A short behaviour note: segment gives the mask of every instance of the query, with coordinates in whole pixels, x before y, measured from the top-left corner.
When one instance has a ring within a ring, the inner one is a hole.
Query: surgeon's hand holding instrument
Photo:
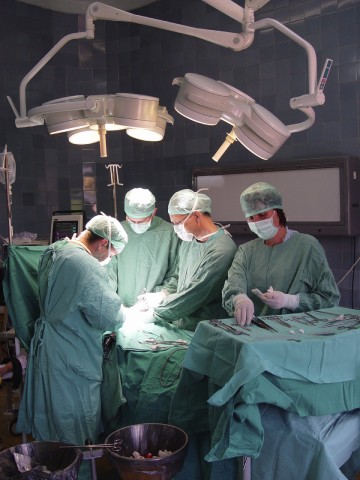
[[[254,305],[251,299],[245,294],[239,294],[234,296],[233,300],[234,310],[234,314],[237,324],[241,326],[248,325],[250,324],[252,319],[254,315]]]
[[[124,307],[125,314],[124,312],[124,324],[127,325],[132,324],[130,325],[138,326],[150,323],[154,323],[155,319],[153,313],[153,308],[146,311],[139,311],[135,306],[130,308]]]
[[[268,290],[264,293],[263,293],[257,289],[252,289],[253,293],[258,296],[262,302],[274,309],[279,309],[286,308],[291,310],[295,310],[299,305],[299,295],[295,295],[283,293],[284,292],[274,290],[273,287],[270,286]]]

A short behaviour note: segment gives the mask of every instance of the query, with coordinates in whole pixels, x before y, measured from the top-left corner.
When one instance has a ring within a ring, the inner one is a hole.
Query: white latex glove
[[[260,298],[262,302],[274,309],[280,309],[287,308],[285,309],[295,310],[299,305],[299,295],[286,294],[280,291],[272,290],[274,289],[270,286],[268,290],[264,293],[260,292],[256,289],[251,290]]]
[[[233,297],[234,314],[237,324],[242,326],[250,324],[252,319],[254,315],[254,305],[251,299],[245,294],[239,294]]]
[[[138,300],[144,302],[148,305],[148,309],[155,308],[162,303],[163,300],[165,299],[166,295],[164,291],[159,292],[145,293],[138,296]]]
[[[146,301],[141,299],[142,300],[137,299],[139,300],[131,307],[132,309],[140,312],[144,312],[149,310],[149,306],[147,302]]]
[[[125,323],[130,323],[137,326],[140,325],[149,323],[153,323],[155,320],[153,314],[153,309],[150,309],[144,312],[139,311],[137,310],[133,307],[127,309]]]

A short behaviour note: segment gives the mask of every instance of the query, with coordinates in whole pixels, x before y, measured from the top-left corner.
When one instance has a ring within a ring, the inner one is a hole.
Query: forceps
[[[61,449],[70,448],[85,448],[89,449],[100,448],[112,448],[115,452],[120,451],[123,444],[122,440],[117,439],[111,444],[99,444],[79,445],[70,445],[62,446],[58,447]]]

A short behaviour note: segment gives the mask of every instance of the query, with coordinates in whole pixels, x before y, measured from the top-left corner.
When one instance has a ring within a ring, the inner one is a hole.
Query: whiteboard
[[[341,221],[341,202],[340,167],[329,167],[324,168],[280,171],[249,172],[229,174],[201,175],[196,177],[197,189],[208,188],[207,195],[212,199],[212,217],[215,221],[224,222],[244,222],[245,218],[240,205],[240,194],[248,187],[257,182],[266,182],[276,187],[283,196],[283,208],[288,222],[299,222],[332,223]]]

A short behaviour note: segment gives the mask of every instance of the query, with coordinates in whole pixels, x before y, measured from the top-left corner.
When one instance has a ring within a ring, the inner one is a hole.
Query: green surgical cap
[[[138,188],[134,188],[125,194],[124,208],[126,215],[131,218],[142,218],[149,217],[153,212],[155,208],[155,204],[156,200],[154,196],[148,189]]]
[[[97,215],[90,220],[86,225],[85,228],[95,234],[105,239],[110,240],[111,245],[119,252],[121,252],[128,240],[127,234],[122,226],[118,220],[112,217],[105,215]],[[111,235],[109,235],[109,227],[110,225]]]
[[[189,189],[185,189],[177,192],[170,199],[168,207],[168,211],[169,215],[186,214],[190,213],[193,211],[198,211],[211,213],[211,199],[207,195],[200,193],[195,192]]]
[[[282,202],[282,197],[278,190],[273,186],[264,182],[259,182],[252,185],[242,192],[240,199],[241,206],[246,218],[273,209],[283,209]]]

